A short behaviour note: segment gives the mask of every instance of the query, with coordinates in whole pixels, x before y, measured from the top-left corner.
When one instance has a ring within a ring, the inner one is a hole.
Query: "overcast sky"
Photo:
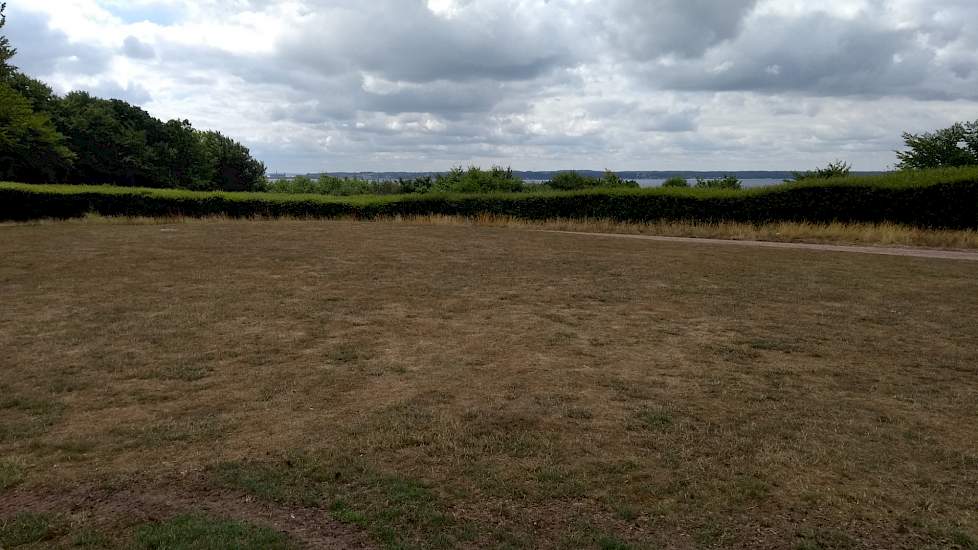
[[[510,165],[518,169],[809,169],[842,158],[864,171],[893,166],[902,130],[926,131],[978,116],[978,0],[13,0],[9,0],[7,34],[19,50],[15,65],[64,92],[77,88],[134,102],[159,118],[188,118],[199,128],[220,130],[243,142],[274,171],[441,170],[456,164]]]

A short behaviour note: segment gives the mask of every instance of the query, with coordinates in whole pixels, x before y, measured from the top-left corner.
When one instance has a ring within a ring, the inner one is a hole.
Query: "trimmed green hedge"
[[[442,214],[469,216],[489,213],[528,219],[574,218],[604,218],[625,221],[677,220],[763,222],[786,221],[832,222],[891,222],[922,227],[947,228],[978,228],[978,167],[888,174],[883,176],[801,182],[745,191],[724,191],[689,189],[597,190],[574,192],[520,193],[467,195],[428,194],[424,195],[333,197],[260,193],[222,193],[99,186],[43,185],[0,183],[0,220],[80,217],[90,212],[110,216],[208,216],[212,215],[320,218]]]

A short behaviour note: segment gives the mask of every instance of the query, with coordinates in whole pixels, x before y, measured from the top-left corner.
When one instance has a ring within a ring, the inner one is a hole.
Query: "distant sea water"
[[[741,179],[742,188],[753,188],[771,186],[783,183],[784,179]],[[638,179],[636,180],[642,188],[647,188],[660,187],[666,180],[664,179]],[[543,181],[531,180],[526,180],[527,183],[544,183]],[[690,186],[695,185],[696,179],[689,179]]]

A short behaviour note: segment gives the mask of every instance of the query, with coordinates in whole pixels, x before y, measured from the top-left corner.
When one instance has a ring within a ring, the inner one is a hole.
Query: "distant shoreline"
[[[785,180],[793,177],[793,171],[725,171],[721,170],[709,171],[678,171],[616,171],[621,178],[629,180],[664,180],[671,177],[682,177],[687,179],[706,178],[716,178],[728,175],[732,175],[742,180]],[[425,176],[432,176],[443,173],[439,171],[419,172],[365,172],[328,172],[330,176],[345,178],[358,178],[368,180],[382,181],[386,180],[409,179]],[[586,176],[597,177],[603,175],[605,171],[591,170],[518,171],[513,170],[514,175],[526,181],[546,181],[559,172],[574,171]],[[283,173],[279,172],[267,175],[271,179],[282,179],[302,175],[315,177],[322,173],[295,173],[291,172]],[[884,174],[884,171],[852,171],[851,176],[868,176]]]

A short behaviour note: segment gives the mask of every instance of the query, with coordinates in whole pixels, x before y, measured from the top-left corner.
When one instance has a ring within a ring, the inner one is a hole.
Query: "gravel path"
[[[661,236],[626,234],[599,233],[547,230],[541,230],[548,233],[647,240],[665,242],[724,245],[821,251],[859,253],[868,254],[954,260],[978,261],[978,251],[954,250],[904,247],[842,245],[742,240]]]

